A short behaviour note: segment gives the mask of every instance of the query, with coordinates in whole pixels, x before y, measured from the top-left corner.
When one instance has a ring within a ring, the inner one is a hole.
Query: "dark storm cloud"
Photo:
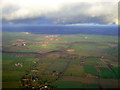
[[[70,24],[83,23],[87,23],[110,24],[114,23],[117,24],[117,3],[109,2],[104,3],[102,2],[96,2],[92,3],[88,2],[75,2],[73,3],[64,3],[60,5],[52,5],[54,6],[48,4],[48,6],[36,4],[35,5],[33,4],[28,5],[28,7],[25,3],[23,6],[18,3],[19,4],[9,4],[3,5],[3,23],[18,24],[18,23],[22,24],[20,23],[26,24],[24,23],[43,24]]]

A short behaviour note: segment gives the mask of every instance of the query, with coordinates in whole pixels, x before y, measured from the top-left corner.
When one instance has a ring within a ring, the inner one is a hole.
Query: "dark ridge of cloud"
[[[42,14],[39,14],[39,11],[35,13],[32,13],[32,15],[27,17],[28,16],[23,15],[23,17],[20,17],[16,19],[15,17],[15,19],[11,20],[7,20],[4,16],[4,15],[13,13],[17,11],[18,10],[20,10],[20,7],[18,6],[12,5],[14,6],[10,5],[8,6],[3,9],[3,23],[18,24],[27,24],[25,23],[29,24],[33,24],[31,23],[36,24],[68,24],[85,23],[89,23],[104,24],[115,23],[117,22],[113,19],[116,19],[116,9],[113,4],[112,6],[112,2],[104,3],[93,3],[95,4],[80,2],[82,3],[76,3],[66,4],[62,5],[58,11],[54,11],[43,13],[45,11],[41,11]],[[14,16],[12,17],[14,18]],[[37,11],[37,8],[36,9]]]
[[[36,18],[30,18],[20,19],[8,21],[4,19],[2,19],[2,23],[5,24],[52,24],[52,21],[44,17],[38,17]]]

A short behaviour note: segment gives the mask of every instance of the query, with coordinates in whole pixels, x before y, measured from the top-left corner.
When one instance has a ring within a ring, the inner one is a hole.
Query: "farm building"
[[[86,62],[82,61],[79,63],[83,63],[82,64]]]
[[[18,63],[16,64],[15,65],[15,66],[19,66],[22,67],[23,65],[19,63]]]
[[[25,34],[31,34],[28,32],[21,32]]]
[[[66,51],[70,52],[74,52],[76,50],[72,49],[69,49]]]
[[[22,43],[14,43],[11,45],[16,46],[26,46],[26,43],[24,42],[20,42]]]
[[[33,72],[38,72],[38,69],[32,69],[34,70],[30,70]]]

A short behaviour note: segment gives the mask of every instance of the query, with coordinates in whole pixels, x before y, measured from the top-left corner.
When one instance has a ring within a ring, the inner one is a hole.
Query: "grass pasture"
[[[85,73],[90,74],[94,76],[99,76],[99,74],[95,68],[94,66],[86,65],[84,66],[85,72]]]
[[[114,73],[114,72],[105,67],[98,67],[98,68],[101,72],[101,78],[117,78],[117,77]]]
[[[53,84],[58,88],[98,88],[98,86],[93,84],[94,85],[87,84],[83,84],[79,82],[57,82]]]
[[[82,66],[77,65],[73,64],[70,64],[70,65],[66,71],[64,75],[67,76],[79,76],[84,77],[85,73],[84,72],[84,67]]]
[[[49,72],[50,70],[52,74],[53,70],[54,71],[58,73],[63,72],[63,71],[65,68],[67,64],[66,62],[57,62],[53,63],[50,67],[48,67]]]

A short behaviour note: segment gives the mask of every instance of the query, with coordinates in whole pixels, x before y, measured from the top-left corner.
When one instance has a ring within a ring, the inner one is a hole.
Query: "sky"
[[[29,24],[48,25],[60,25],[58,24],[67,25],[74,25],[85,24],[89,24],[112,25],[117,25],[118,23],[118,0],[3,0],[1,5],[0,6],[2,10],[2,23],[5,24]]]

